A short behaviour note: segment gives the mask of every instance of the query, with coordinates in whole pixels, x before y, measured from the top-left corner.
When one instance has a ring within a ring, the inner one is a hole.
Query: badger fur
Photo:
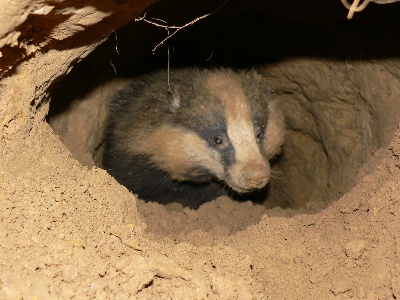
[[[269,100],[269,92],[264,80],[254,71],[244,71],[238,72],[228,69],[205,70],[194,68],[170,70],[170,87],[167,86],[167,71],[159,71],[133,80],[115,93],[110,101],[108,119],[105,131],[105,140],[103,160],[103,167],[123,185],[146,201],[154,201],[164,204],[172,202],[179,202],[192,208],[197,208],[202,204],[230,191],[237,195],[247,193],[264,188],[269,180],[271,172],[268,160],[278,152],[283,142],[284,134],[283,117],[275,102]]]

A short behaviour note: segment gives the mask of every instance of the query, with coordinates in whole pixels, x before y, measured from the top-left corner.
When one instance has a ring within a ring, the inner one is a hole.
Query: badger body
[[[246,71],[236,72],[229,69],[220,69],[206,70],[194,68],[170,70],[170,86],[167,85],[167,72],[163,70],[134,79],[122,88],[116,91],[110,100],[108,119],[105,130],[105,139],[103,161],[103,167],[123,185],[146,201],[154,201],[164,204],[172,202],[179,202],[192,208],[197,208],[203,203],[211,200],[222,194],[240,195],[263,189],[269,180],[270,174],[269,159],[278,152],[283,142],[284,134],[283,117],[275,102],[269,100],[269,92],[264,80],[255,71]]]

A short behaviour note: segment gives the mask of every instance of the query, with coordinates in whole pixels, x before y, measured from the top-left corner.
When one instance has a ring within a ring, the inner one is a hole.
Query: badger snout
[[[228,185],[233,189],[238,192],[243,193],[262,188],[268,183],[270,176],[270,167],[268,162],[263,162],[261,163],[252,163],[240,166],[240,165],[235,166],[230,170],[228,172],[228,176],[230,177],[227,181]]]
[[[267,166],[260,166],[256,165],[258,166],[247,167],[249,168],[244,169],[241,173],[240,179],[247,185],[251,188],[260,188],[262,187],[268,182],[269,178],[269,172],[266,167]]]

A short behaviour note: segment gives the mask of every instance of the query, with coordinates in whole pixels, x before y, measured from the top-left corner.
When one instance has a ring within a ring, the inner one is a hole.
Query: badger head
[[[238,73],[230,70],[202,71],[197,70],[194,76],[181,76],[176,78],[172,77],[171,82],[170,118],[150,134],[144,142],[140,143],[140,153],[148,153],[152,162],[170,175],[173,180],[202,182],[217,179],[224,182],[236,192],[245,193],[264,187],[269,180],[271,172],[268,159],[278,152],[283,142],[284,134],[284,126],[282,114],[274,101],[268,100],[269,92],[263,79],[253,71]]]

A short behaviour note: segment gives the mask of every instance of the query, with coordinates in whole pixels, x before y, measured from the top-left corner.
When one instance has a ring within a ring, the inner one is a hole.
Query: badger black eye
[[[229,146],[230,142],[229,143],[229,138],[226,133],[223,129],[218,128],[216,129],[208,132],[206,140],[207,140],[210,146],[219,150],[222,150]]]
[[[226,138],[220,135],[217,135],[212,138],[212,146],[213,144],[215,148],[216,147],[220,149],[224,149],[228,144]]]
[[[218,136],[215,136],[213,139],[214,144],[218,146],[221,146],[223,144],[223,140],[222,137]]]

